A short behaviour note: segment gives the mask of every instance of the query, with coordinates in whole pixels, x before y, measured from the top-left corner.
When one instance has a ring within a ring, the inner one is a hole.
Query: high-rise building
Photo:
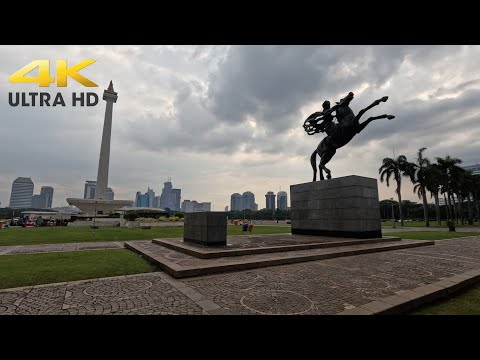
[[[185,213],[198,212],[211,211],[211,203],[209,202],[198,203],[198,202],[194,200],[192,201],[188,200],[184,200],[181,207],[181,211]]]
[[[50,208],[52,207],[52,203],[53,197],[54,188],[50,186],[42,186],[41,189],[40,195],[45,197],[46,201],[45,206],[45,208]]]
[[[141,194],[141,192],[139,190],[136,194],[135,205],[137,207],[150,207],[149,204],[149,196],[148,192],[144,194]]]
[[[31,178],[19,177],[13,181],[12,186],[10,201],[9,208],[27,208],[31,206],[32,199],[33,193],[34,185]]]
[[[84,189],[84,199],[94,199],[95,197],[95,195],[96,181],[92,181],[88,180],[85,182]]]
[[[37,195],[33,195],[32,198],[31,207],[37,209],[43,209],[47,208],[47,197],[44,195],[39,194],[41,195],[35,194]]]
[[[273,191],[268,191],[266,195],[265,194],[266,200],[266,209],[271,210],[275,210],[275,200],[276,196]]]
[[[230,211],[228,210],[228,206],[225,206],[225,212],[226,212]]]
[[[161,194],[160,199],[160,208],[164,209],[168,208],[171,210],[180,211],[181,195],[181,189],[176,189],[172,188],[172,181],[164,182],[164,187]]]
[[[288,196],[286,192],[285,191],[281,191],[277,193],[277,208],[281,210],[288,210]]]
[[[181,189],[172,189],[172,210],[178,211],[180,210],[181,196]]]
[[[257,206],[256,205],[255,201],[255,197],[253,193],[249,191],[247,191],[242,194],[243,199],[243,206],[241,210],[245,209],[249,209],[250,210],[255,211]]]
[[[155,192],[153,190],[148,187],[147,191],[148,201],[148,207],[153,208],[153,204],[155,196]]]
[[[112,188],[108,187],[107,188],[105,196],[105,199],[108,200],[114,200],[114,190],[113,192]]]
[[[231,211],[239,211],[243,210],[243,199],[242,195],[238,193],[235,193],[231,195],[231,203],[230,207]]]
[[[476,165],[462,166],[462,167],[464,170],[471,171],[473,175],[480,175],[480,165],[478,164],[474,164]]]
[[[95,199],[96,189],[96,181],[92,181],[88,180],[85,182],[84,191],[84,199]],[[105,195],[105,200],[114,200],[114,192],[111,187],[107,187]]]

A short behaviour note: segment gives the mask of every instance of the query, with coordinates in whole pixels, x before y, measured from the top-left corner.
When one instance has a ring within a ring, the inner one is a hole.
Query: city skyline
[[[114,108],[115,125],[112,130],[109,184],[115,191],[115,197],[133,199],[136,189],[145,189],[173,175],[184,199],[208,199],[217,210],[230,205],[229,196],[240,189],[248,189],[259,197],[269,191],[287,190],[290,185],[312,181],[309,156],[324,135],[307,136],[301,125],[307,116],[320,109],[324,99],[334,103],[351,91],[356,95],[350,106],[356,113],[377,98],[387,95],[390,100],[370,115],[393,113],[397,119],[374,122],[345,148],[339,149],[329,166],[335,177],[355,174],[379,179],[378,170],[384,157],[403,154],[412,162],[419,147],[428,147],[424,155],[431,159],[448,155],[462,159],[465,166],[477,164],[480,131],[476,123],[480,108],[477,100],[480,93],[480,71],[475,63],[480,54],[480,46],[220,46],[0,46],[0,71],[5,79],[25,63],[25,59],[67,59],[71,65],[89,57],[97,62],[81,72],[100,86],[88,89],[100,95],[111,79],[123,99]],[[0,151],[16,154],[3,159],[0,177],[0,203],[8,207],[12,181],[22,175],[30,175],[37,183],[48,184],[56,190],[52,206],[65,206],[67,197],[81,197],[85,179],[94,179],[97,171],[104,109],[100,106],[79,108],[13,107],[3,100],[0,104],[0,117],[8,120],[0,133]],[[38,90],[37,84],[6,84],[0,91],[0,98],[8,99],[8,92]],[[420,202],[406,178],[402,185],[402,199]],[[380,199],[396,198],[395,188],[378,182]],[[73,81],[68,86],[68,92],[86,90]],[[52,86],[48,91],[65,91]]]

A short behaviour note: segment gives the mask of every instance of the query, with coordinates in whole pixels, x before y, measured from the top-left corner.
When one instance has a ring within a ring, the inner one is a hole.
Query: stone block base
[[[186,213],[184,221],[184,241],[209,246],[219,246],[226,245],[227,233],[227,216],[226,212],[197,212],[193,213]]]
[[[382,237],[377,180],[376,179],[352,175],[344,177],[327,180],[294,185],[290,185],[292,234],[312,235],[355,238],[375,238]]]

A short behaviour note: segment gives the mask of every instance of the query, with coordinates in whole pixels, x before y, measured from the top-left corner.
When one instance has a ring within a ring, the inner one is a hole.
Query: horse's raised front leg
[[[364,122],[360,124],[359,125],[357,132],[358,133],[360,133],[371,121],[379,119],[383,119],[386,118],[390,120],[396,117],[395,116],[385,114],[379,116],[371,117]]]
[[[380,102],[385,102],[388,100],[388,96],[385,96],[380,99],[375,100],[372,104],[361,110],[359,112],[356,117],[356,121],[357,121],[362,117],[365,112],[374,107],[380,104]]]

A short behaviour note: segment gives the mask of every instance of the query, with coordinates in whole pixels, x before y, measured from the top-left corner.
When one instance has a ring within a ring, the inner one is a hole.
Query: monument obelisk
[[[106,196],[108,181],[111,135],[112,127],[113,105],[118,99],[117,93],[114,91],[112,82],[111,80],[108,89],[104,90],[103,99],[106,103],[104,122],[98,168],[97,179],[94,199],[66,198],[67,202],[71,205],[77,206],[85,216],[100,215],[107,217],[116,210],[133,203],[131,200],[107,200]]]
[[[105,113],[101,147],[99,161],[95,194],[95,199],[101,200],[105,199],[108,183],[109,162],[110,154],[110,147],[112,124],[113,104],[117,101],[118,97],[116,92],[114,92],[112,80],[110,83],[107,90],[104,90],[103,99],[107,102],[106,106]]]

